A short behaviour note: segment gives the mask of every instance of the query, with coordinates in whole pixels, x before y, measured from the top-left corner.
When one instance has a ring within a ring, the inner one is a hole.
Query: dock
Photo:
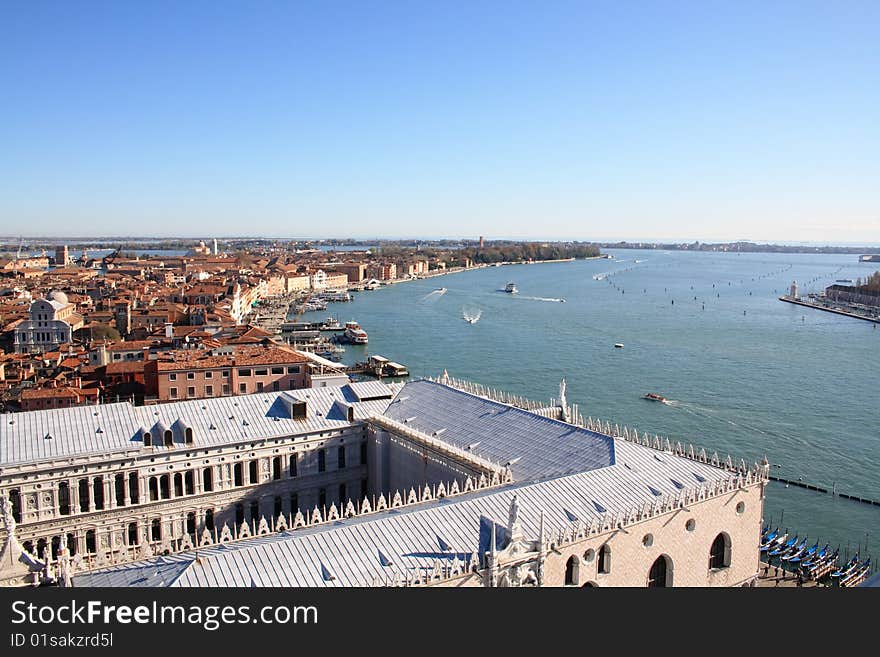
[[[346,373],[351,374],[366,374],[380,379],[384,377],[393,378],[399,378],[408,377],[409,373],[406,367],[389,359],[379,355],[374,355],[364,362],[360,362],[346,368]]]

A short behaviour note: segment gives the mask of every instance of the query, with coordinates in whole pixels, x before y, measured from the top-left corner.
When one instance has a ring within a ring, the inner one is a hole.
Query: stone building
[[[563,385],[558,399],[543,405],[448,378],[397,384],[369,383],[136,407],[120,404],[4,416],[0,431],[3,458],[0,487],[7,518],[0,577],[7,585],[51,581],[84,586],[743,586],[755,582],[768,464],[738,465],[698,449],[584,418],[566,400]]]
[[[16,353],[38,353],[56,350],[63,344],[72,342],[72,333],[83,326],[83,318],[75,312],[75,306],[69,302],[64,292],[54,291],[44,299],[38,299],[31,303],[29,310],[30,319],[22,322],[15,328],[14,339],[14,349]]]

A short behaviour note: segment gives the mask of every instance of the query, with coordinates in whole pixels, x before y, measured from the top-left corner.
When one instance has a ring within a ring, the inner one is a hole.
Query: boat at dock
[[[648,400],[657,401],[665,404],[669,401],[664,397],[658,394],[654,393],[648,393],[643,396],[643,398]]]

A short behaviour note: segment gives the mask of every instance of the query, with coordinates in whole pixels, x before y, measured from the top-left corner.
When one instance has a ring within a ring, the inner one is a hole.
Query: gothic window
[[[297,463],[298,457],[295,453],[290,455],[289,464],[289,476],[293,477],[297,476]]]
[[[96,549],[95,530],[91,529],[87,530],[85,540],[87,553],[95,553]]]
[[[260,515],[260,506],[259,501],[254,500],[250,504],[250,519],[252,522],[258,520]]]
[[[214,530],[214,509],[208,509],[205,513],[205,528],[210,531]]]
[[[186,534],[195,534],[196,530],[196,525],[195,512],[190,512],[187,514],[186,525]]]
[[[184,484],[185,494],[190,495],[195,494],[195,489],[194,474],[192,470],[187,470],[184,474]]]
[[[158,482],[156,477],[150,477],[148,484],[149,490],[149,497],[150,501],[157,501],[159,496],[158,493]]]
[[[346,455],[344,446],[340,446],[338,449],[338,468],[343,470],[346,466]]]
[[[243,463],[239,462],[234,465],[234,486],[243,486],[244,484]]]
[[[668,557],[662,555],[655,560],[649,571],[647,587],[664,587],[671,586],[671,580]]]
[[[578,583],[579,577],[579,567],[578,558],[573,555],[568,560],[566,563],[565,580],[565,585],[570,586],[576,586]]]
[[[731,559],[731,544],[728,535],[722,532],[714,540],[710,548],[709,563],[709,570],[729,567]]]
[[[69,551],[69,556],[75,556],[77,548],[75,535],[72,533],[67,533],[67,547]]]
[[[249,483],[254,484],[258,483],[258,460],[252,460],[249,464]]]
[[[151,527],[151,541],[161,541],[162,535],[161,520],[157,518],[152,520]]]
[[[166,474],[161,476],[159,480],[160,493],[162,499],[170,499],[170,478],[168,474]]]
[[[181,473],[175,473],[173,481],[174,481],[174,496],[177,497],[183,496],[183,478]]]
[[[611,548],[606,544],[600,548],[598,560],[598,572],[601,573],[607,574],[611,572]]]
[[[281,457],[274,457],[272,461],[272,476],[273,480],[281,479]]]

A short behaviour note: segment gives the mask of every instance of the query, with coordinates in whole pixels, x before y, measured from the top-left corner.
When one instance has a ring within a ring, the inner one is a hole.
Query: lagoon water
[[[866,277],[878,266],[858,263],[856,255],[751,254],[608,250],[615,258],[493,267],[393,285],[357,294],[352,304],[330,304],[328,312],[304,314],[303,320],[318,320],[332,313],[342,322],[356,318],[370,335],[366,347],[347,345],[343,360],[350,363],[378,353],[406,365],[414,376],[439,375],[442,371],[534,399],[555,398],[561,377],[567,380],[569,401],[578,404],[580,413],[706,448],[751,463],[767,455],[774,475],[813,483],[868,498],[880,499],[880,330],[875,324],[780,302],[778,298],[797,279],[803,293],[818,290],[840,278]],[[880,547],[880,508],[777,483],[769,484],[764,520],[841,547],[841,554]],[[667,405],[641,399],[646,392],[657,392],[672,401]],[[503,293],[507,281],[515,281],[519,294]],[[476,324],[464,321],[463,314],[480,316]]]

